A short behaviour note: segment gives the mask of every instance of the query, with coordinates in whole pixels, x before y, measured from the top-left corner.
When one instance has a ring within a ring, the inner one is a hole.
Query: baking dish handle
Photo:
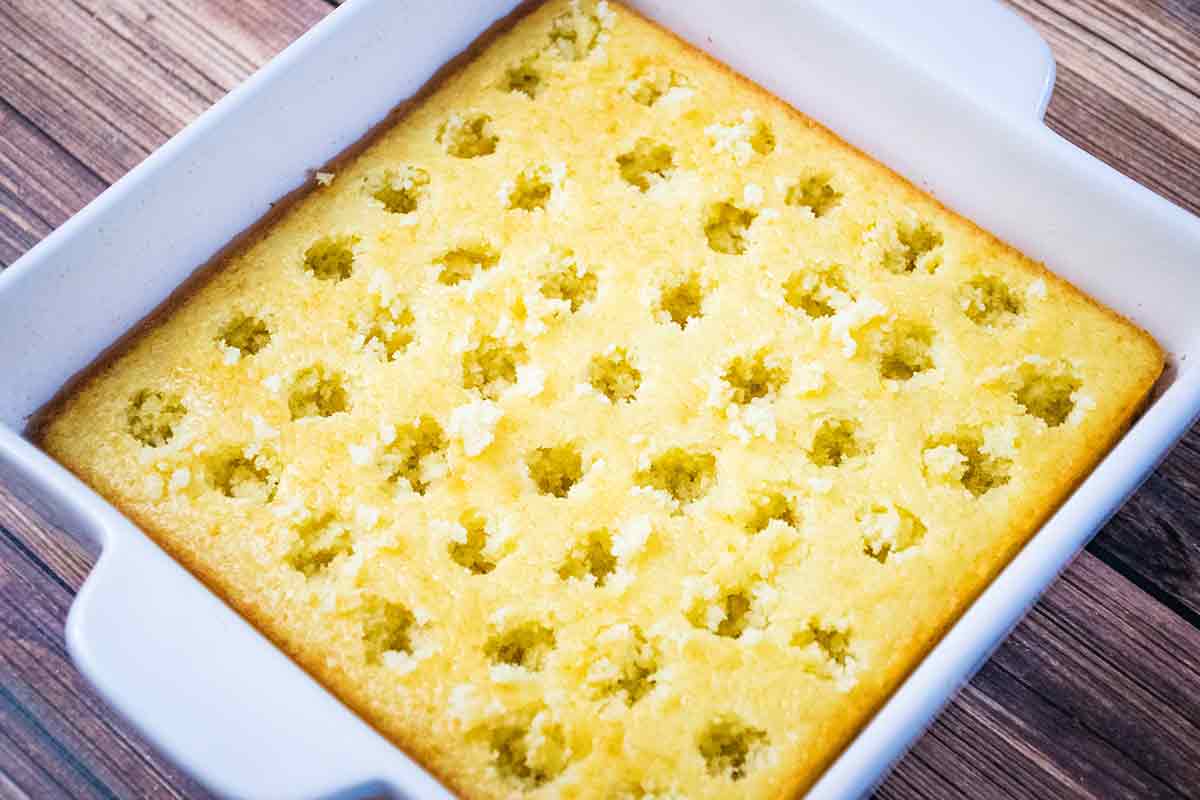
[[[209,788],[221,796],[266,798],[400,796],[395,788],[402,785],[411,797],[450,798],[437,782],[375,733],[178,564],[115,511],[103,520],[104,551],[70,609],[65,636],[72,658],[89,681],[117,711],[191,774],[205,776]],[[393,764],[394,774],[380,777],[378,764]],[[223,765],[218,775],[210,769],[213,764]]]
[[[102,552],[71,606],[66,625],[66,643],[74,663],[105,700],[147,738],[193,775],[204,776],[208,789],[227,797],[287,798],[379,796],[386,785],[397,796],[391,782],[411,788],[420,797],[449,797],[440,786],[329,694],[95,492],[17,433],[0,423],[0,483],[35,512],[98,546]],[[393,774],[380,776],[377,764],[393,764]],[[220,773],[205,768],[220,763]]]
[[[917,4],[874,0],[819,0],[828,11],[858,29],[900,58],[942,82],[948,83],[987,106],[1040,122],[1044,117],[1056,78],[1056,66],[1051,49],[1035,29],[1015,11],[996,0],[969,3],[962,0],[922,0]]]

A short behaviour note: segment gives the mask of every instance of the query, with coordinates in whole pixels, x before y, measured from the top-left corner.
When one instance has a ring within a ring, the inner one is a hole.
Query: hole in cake
[[[346,412],[349,408],[349,401],[341,373],[327,369],[324,365],[318,364],[299,371],[295,375],[289,395],[289,408],[292,420],[315,416],[329,417],[337,413]]]
[[[623,179],[643,192],[647,191],[652,184],[668,179],[674,171],[674,150],[668,145],[657,143],[645,137],[638,139],[631,151],[618,156],[617,161],[620,173]]]
[[[257,317],[238,312],[221,328],[217,338],[218,342],[227,347],[235,349],[243,356],[250,356],[256,354],[269,344],[271,337],[271,332],[266,323]]]
[[[630,97],[640,104],[648,107],[652,106],[674,89],[690,89],[691,85],[684,74],[665,66],[651,65],[637,71],[626,85],[625,90]]]
[[[478,390],[484,397],[495,400],[507,388],[513,385],[517,378],[517,367],[527,361],[527,354],[524,345],[507,345],[503,341],[490,337],[483,337],[478,346],[466,352],[462,357],[463,379],[463,388]]]
[[[549,51],[560,58],[570,61],[580,61],[587,57],[600,43],[602,33],[606,27],[595,2],[588,1],[572,3],[570,9],[556,16],[553,20],[549,37]]]
[[[889,380],[906,381],[918,373],[934,367],[932,349],[934,334],[933,329],[923,324],[907,321],[896,322],[885,350],[881,353],[879,366],[882,377]]]
[[[475,112],[465,113],[455,112],[440,126],[435,138],[452,157],[467,159],[489,155],[495,152],[499,139],[492,127],[492,118],[487,114]]]
[[[961,485],[975,497],[980,497],[992,490],[1008,484],[1011,478],[1011,459],[996,456],[984,451],[984,438],[977,428],[964,427],[953,433],[936,437],[929,440],[922,455],[922,461],[927,477]]]
[[[712,150],[716,153],[728,152],[739,166],[745,166],[754,154],[765,156],[773,152],[776,144],[775,136],[769,124],[758,117],[754,112],[747,110],[735,119],[726,123],[716,123],[705,128],[705,133],[712,142]]]
[[[694,627],[709,631],[720,637],[739,639],[750,625],[753,601],[749,592],[740,588],[722,590],[714,600],[701,599],[694,604],[688,614],[688,619]]]
[[[815,645],[821,656],[829,665],[844,668],[853,660],[851,645],[851,633],[846,626],[826,625],[814,617],[803,627],[792,635],[791,644],[796,647],[803,648]]]
[[[733,389],[732,400],[738,404],[749,404],[752,400],[776,394],[788,379],[788,370],[780,365],[763,349],[749,357],[736,357],[728,365],[722,377],[723,381]]]
[[[919,544],[923,539],[927,530],[923,522],[907,509],[893,504],[875,505],[857,515],[857,520],[862,531],[863,552],[882,564],[887,562],[889,556],[900,553]]]
[[[763,156],[768,155],[774,151],[776,144],[776,138],[769,124],[762,120],[755,120],[750,138],[750,144],[753,150],[758,154]]]
[[[747,251],[747,236],[749,228],[757,216],[756,212],[741,208],[730,202],[719,202],[709,206],[705,214],[703,227],[710,249],[723,254],[740,255]]]
[[[850,460],[867,455],[871,448],[860,436],[858,423],[844,419],[830,419],[823,422],[815,433],[809,453],[810,458],[815,465],[823,467],[838,467]]]
[[[465,534],[460,541],[452,541],[448,547],[449,554],[453,561],[474,574],[481,575],[490,573],[496,565],[494,560],[485,555],[487,544],[486,520],[476,512],[467,511],[460,518],[460,524]]]
[[[569,302],[572,313],[576,312],[585,304],[595,299],[598,287],[598,279],[594,272],[586,269],[578,262],[573,252],[569,250],[559,250],[553,259],[561,265],[559,269],[543,277],[540,290],[544,297]]]
[[[398,169],[389,168],[381,171],[367,181],[367,191],[372,199],[380,203],[387,212],[395,214],[407,214],[415,211],[430,182],[430,177],[427,171],[417,167],[405,166]]]
[[[558,569],[557,574],[563,580],[586,580],[589,576],[596,587],[602,587],[616,568],[617,559],[612,552],[612,537],[607,529],[600,529],[592,532],[574,546]]]
[[[496,770],[502,778],[518,781],[535,787],[545,782],[546,778],[535,772],[527,760],[527,749],[525,744],[526,728],[515,725],[503,725],[492,730],[489,737],[489,744]]]
[[[176,429],[186,415],[187,410],[179,396],[173,393],[142,389],[132,397],[126,411],[126,420],[128,433],[143,445],[150,447],[158,447],[166,444],[174,437]]]
[[[348,278],[352,274],[355,257],[353,248],[359,243],[359,237],[345,235],[321,238],[309,246],[304,255],[304,269],[320,280],[339,282]]]
[[[537,448],[526,457],[526,464],[531,478],[540,493],[565,498],[573,486],[582,478],[584,471],[581,453],[576,445],[570,443],[556,446]]]
[[[564,771],[570,759],[571,752],[561,726],[542,721],[545,711],[533,718],[533,723],[497,725],[489,731],[488,742],[494,767],[501,778],[518,784],[528,790],[536,789],[554,780]]]
[[[707,493],[716,480],[716,457],[709,453],[688,451],[678,446],[667,450],[652,459],[649,468],[636,472],[635,481],[639,486],[665,492],[680,504],[687,504],[699,499]]]
[[[391,361],[404,352],[413,339],[413,326],[415,319],[410,309],[397,303],[385,306],[376,300],[370,313],[358,313],[353,327],[362,338],[362,348],[365,352],[374,353],[384,362]]]
[[[207,458],[206,474],[209,484],[226,497],[256,501],[266,503],[273,499],[279,480],[280,466],[277,459],[271,452],[259,451],[251,457],[246,457],[244,448],[235,446],[222,448]]]
[[[327,570],[337,558],[350,555],[353,549],[352,537],[348,528],[332,512],[310,520],[294,528],[295,539],[286,557],[286,563],[307,578],[313,578]]]
[[[1012,291],[1006,283],[997,276],[989,275],[978,275],[962,286],[959,293],[959,303],[967,317],[977,325],[995,327],[1011,323],[1023,312],[1023,305],[1019,296]]]
[[[594,687],[597,698],[618,697],[628,708],[633,706],[653,690],[657,682],[656,676],[660,668],[657,650],[647,639],[639,627],[620,625],[618,629],[627,630],[628,634],[611,643],[603,655],[605,677],[598,681],[588,680]],[[612,639],[615,631],[612,627],[600,634],[601,641]]]
[[[788,187],[785,199],[786,205],[809,208],[816,218],[821,218],[838,206],[844,195],[833,187],[831,174],[825,173],[818,173],[799,180]]]
[[[442,267],[437,280],[444,285],[453,286],[474,277],[477,273],[491,269],[499,263],[500,254],[487,242],[477,242],[460,246],[447,251],[436,259],[434,263]]]
[[[900,244],[899,248],[888,251],[884,258],[884,264],[887,269],[898,274],[917,272],[934,273],[940,264],[940,257],[933,251],[942,246],[944,239],[941,233],[924,221],[913,225],[903,223],[897,226],[897,236]]]
[[[804,270],[793,273],[783,285],[785,301],[792,307],[801,311],[813,319],[829,317],[854,302],[854,296],[850,293],[841,268],[837,266],[819,270]]]
[[[747,532],[754,534],[763,531],[774,521],[778,521],[790,527],[797,528],[800,523],[800,516],[795,504],[789,497],[777,491],[760,494],[752,500],[752,510],[746,525]]]
[[[542,73],[537,66],[538,55],[532,55],[526,57],[516,64],[507,67],[499,84],[499,88],[504,91],[522,93],[532,100],[536,98],[538,93],[541,89],[544,81]]]
[[[546,658],[555,646],[555,635],[553,630],[546,626],[536,622],[526,622],[490,637],[485,644],[484,651],[489,660],[496,664],[504,664],[524,668],[531,671],[539,671],[543,666]]]
[[[671,321],[684,330],[690,321],[701,317],[704,298],[704,291],[698,276],[693,273],[679,283],[665,286],[661,291],[658,306],[659,310],[667,315]]]
[[[508,193],[507,207],[511,210],[533,211],[545,208],[552,194],[554,182],[554,177],[550,168],[545,166],[527,167],[520,172]]]
[[[735,716],[725,716],[710,723],[702,730],[697,741],[698,750],[704,761],[709,774],[715,777],[726,777],[734,781],[744,779],[755,753],[769,743],[766,731],[747,725]]]
[[[444,471],[445,463],[443,457],[448,444],[442,428],[432,417],[423,416],[415,422],[398,427],[394,438],[383,450],[378,463],[386,472],[388,481],[396,482],[405,481],[415,493],[425,494],[434,476]]]
[[[615,683],[612,694],[623,695],[626,705],[630,707],[634,705],[654,688],[656,684],[655,676],[659,668],[653,650],[640,655],[636,659],[623,666],[621,676]]]
[[[632,363],[626,351],[620,347],[606,354],[595,356],[590,363],[588,374],[589,384],[613,403],[633,401],[641,384],[642,374]]]
[[[1074,395],[1082,386],[1082,382],[1065,362],[1053,363],[1022,363],[1016,372],[1016,385],[1013,396],[1026,413],[1040,419],[1050,427],[1060,426],[1069,418],[1075,407]]]
[[[404,605],[383,600],[373,595],[365,600],[359,612],[362,620],[362,636],[365,658],[368,664],[377,665],[383,661],[384,654],[391,652],[411,655],[413,651],[413,637],[417,623],[414,614]]]

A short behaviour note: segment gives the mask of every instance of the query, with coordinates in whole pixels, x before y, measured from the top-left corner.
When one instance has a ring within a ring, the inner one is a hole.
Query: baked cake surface
[[[1162,369],[1162,353],[1149,337],[770,96],[622,7],[553,1],[526,16],[374,142],[233,256],[202,286],[69,395],[40,433],[46,449],[129,515],[334,692],[459,793],[473,797],[776,797],[808,787],[937,639],[1122,432]]]

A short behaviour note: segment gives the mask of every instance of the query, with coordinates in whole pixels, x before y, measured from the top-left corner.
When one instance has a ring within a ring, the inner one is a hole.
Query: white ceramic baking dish
[[[107,700],[161,749],[218,794],[254,798],[343,796],[382,790],[409,797],[446,796],[438,784],[333,698],[165,554],[117,511],[20,436],[29,416],[67,380],[164,299],[192,270],[381,118],[513,5],[512,0],[431,3],[420,0],[351,0],[2,274],[0,282],[0,481],[60,525],[99,544],[103,553],[72,607],[66,637],[76,664]],[[811,797],[850,797],[870,789],[1063,567],[1156,464],[1200,412],[1200,222],[1047,131],[1040,121],[1053,79],[1053,62],[1043,42],[1018,18],[989,0],[924,0],[915,4],[878,0],[643,0],[633,5],[821,121],[967,215],[1149,329],[1171,353],[1171,367],[1144,416],[915,671],[812,790]]]

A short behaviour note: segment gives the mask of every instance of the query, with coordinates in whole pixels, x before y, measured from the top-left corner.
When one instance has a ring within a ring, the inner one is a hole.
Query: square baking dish
[[[436,4],[412,0],[350,0],[0,276],[0,470],[0,481],[48,518],[101,546],[102,555],[74,603],[67,625],[67,642],[78,667],[108,701],[159,747],[218,794],[239,797],[311,797],[389,792],[408,797],[448,796],[438,783],[331,696],[107,503],[21,436],[31,415],[68,380],[155,308],[201,264],[375,124],[517,3],[507,0]],[[928,0],[919,16],[888,0],[764,0],[735,4],[713,0],[642,0],[632,6],[764,86],[969,217],[1150,331],[1170,353],[1170,365],[1144,415],[943,639],[811,790],[809,797],[853,797],[870,789],[1060,571],[1200,414],[1200,222],[1050,133],[1040,122],[1054,77],[1046,45],[1017,17],[989,0]]]

